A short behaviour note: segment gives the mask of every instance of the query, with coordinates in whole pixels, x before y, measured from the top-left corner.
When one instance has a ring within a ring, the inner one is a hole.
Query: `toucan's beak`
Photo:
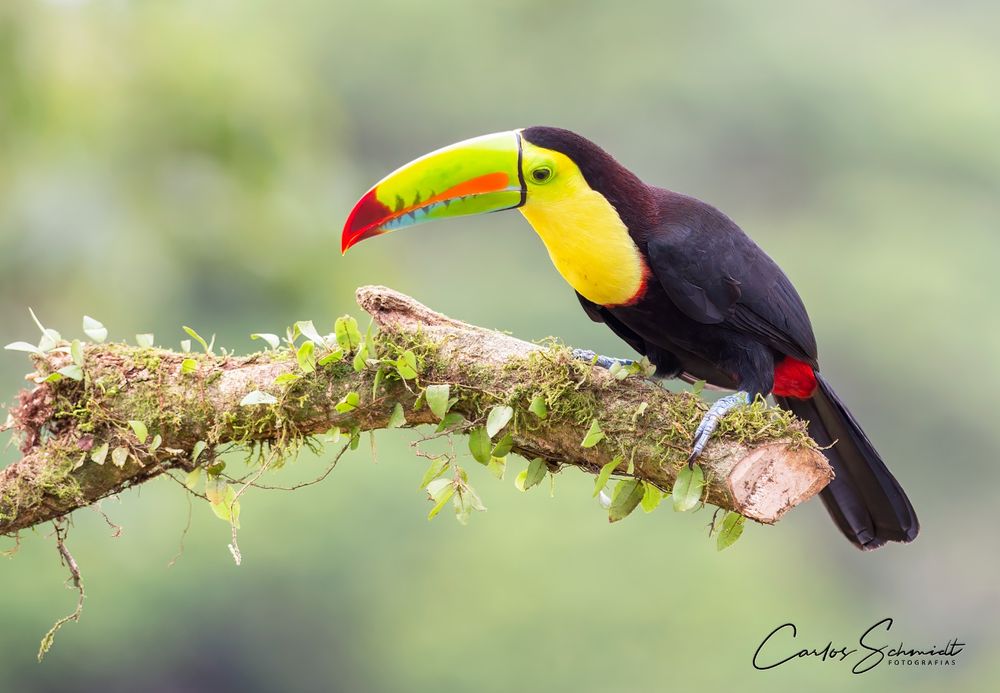
[[[516,208],[525,203],[526,190],[521,173],[521,137],[519,131],[509,131],[469,139],[428,154],[400,168],[380,181],[357,202],[347,219],[342,234],[342,252],[364,239],[425,221]]]

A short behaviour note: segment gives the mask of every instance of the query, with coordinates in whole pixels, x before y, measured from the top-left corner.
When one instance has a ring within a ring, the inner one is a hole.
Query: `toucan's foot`
[[[607,369],[611,368],[616,364],[622,367],[628,367],[635,363],[633,360],[606,356],[597,354],[593,350],[573,349],[572,352],[573,357]]]
[[[725,396],[716,401],[702,419],[694,435],[694,445],[688,460],[689,465],[693,466],[698,457],[704,449],[718,425],[721,418],[734,408],[749,404],[749,394],[743,390],[733,394]]]

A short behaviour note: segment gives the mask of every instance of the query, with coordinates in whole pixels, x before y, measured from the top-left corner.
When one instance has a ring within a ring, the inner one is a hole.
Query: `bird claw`
[[[633,360],[600,355],[591,350],[579,349],[573,349],[572,352],[573,357],[579,360],[586,361],[594,365],[607,369],[612,368],[616,363],[623,367],[631,366],[634,362]]]
[[[694,444],[687,463],[692,467],[704,449],[717,428],[721,418],[734,408],[749,404],[749,394],[743,390],[733,394],[725,396],[713,403],[702,419],[694,435]]]

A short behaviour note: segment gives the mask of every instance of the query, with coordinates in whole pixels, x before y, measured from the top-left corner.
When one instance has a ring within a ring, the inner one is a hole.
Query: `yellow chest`
[[[579,293],[592,302],[607,306],[625,304],[636,297],[643,285],[646,270],[644,262],[626,227],[612,205],[600,194],[588,187],[563,197],[536,202],[529,201],[520,210],[543,241],[555,267],[567,282]]]

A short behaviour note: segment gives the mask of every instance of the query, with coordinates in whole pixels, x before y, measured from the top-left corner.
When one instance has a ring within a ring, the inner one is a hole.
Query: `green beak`
[[[521,137],[519,131],[508,131],[469,139],[428,154],[396,170],[374,186],[356,203],[345,224],[342,235],[342,252],[364,239],[425,221],[497,211],[519,207],[525,203],[526,190],[521,173]]]

